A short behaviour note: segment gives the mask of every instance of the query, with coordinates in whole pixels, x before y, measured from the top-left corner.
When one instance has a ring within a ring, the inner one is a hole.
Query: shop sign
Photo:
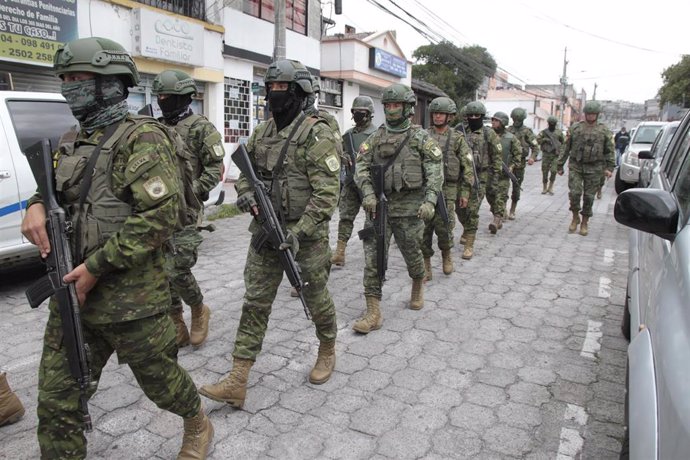
[[[369,48],[369,67],[404,79],[407,75],[407,61],[404,59],[378,48]]]
[[[133,17],[134,43],[133,55],[171,62],[184,64],[188,66],[203,66],[204,26],[176,17],[155,12],[147,9],[140,8],[132,10]]]

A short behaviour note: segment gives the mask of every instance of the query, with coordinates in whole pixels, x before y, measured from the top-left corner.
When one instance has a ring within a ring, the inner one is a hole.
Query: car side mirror
[[[649,159],[653,159],[654,157],[651,153],[651,151],[643,150],[638,153],[638,159],[645,159],[645,160]]]
[[[657,189],[642,189],[638,188],[624,191],[617,198],[614,209],[614,217],[617,222],[631,228],[653,234],[670,241],[675,239],[678,227],[679,215],[679,208],[676,200],[670,192]]]

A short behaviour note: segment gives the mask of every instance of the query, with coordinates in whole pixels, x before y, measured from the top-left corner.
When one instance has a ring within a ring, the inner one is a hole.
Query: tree
[[[417,60],[418,64],[413,65],[412,73],[414,77],[435,85],[443,91],[461,107],[468,102],[475,99],[475,93],[485,77],[490,77],[496,72],[497,64],[489,52],[485,48],[476,45],[460,48],[448,41],[443,41],[437,44],[431,44],[419,47],[413,53],[413,58]]]
[[[676,104],[686,108],[690,106],[690,55],[683,55],[679,62],[667,68],[662,72],[663,84],[659,90],[660,102],[661,108],[667,103]]]

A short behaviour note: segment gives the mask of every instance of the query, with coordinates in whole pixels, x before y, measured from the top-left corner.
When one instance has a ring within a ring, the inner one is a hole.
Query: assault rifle
[[[513,184],[514,187],[518,187],[521,190],[523,190],[519,183],[519,181],[512,171],[511,172],[508,166],[507,166],[505,162],[502,161],[502,170],[506,176],[510,179]]]
[[[374,237],[376,238],[376,252],[377,276],[382,285],[385,280],[385,276],[387,269],[387,251],[385,237],[386,239],[388,211],[388,202],[384,192],[384,176],[385,170],[383,165],[372,165],[371,168],[372,181],[377,200],[376,210],[373,216],[373,226],[358,231],[359,240],[367,240]]]
[[[450,228],[450,217],[448,213],[448,210],[446,202],[445,195],[442,190],[437,194],[437,200],[435,208],[436,213],[440,215],[444,223],[449,230]]]
[[[54,296],[60,317],[64,344],[70,373],[79,385],[80,392],[79,405],[83,416],[84,428],[88,433],[93,429],[87,403],[87,393],[92,383],[88,345],[84,340],[79,304],[74,283],[66,284],[63,280],[64,276],[73,270],[74,266],[68,235],[72,232],[72,222],[68,221],[65,212],[58,203],[55,190],[51,147],[49,139],[44,139],[26,149],[25,153],[35,179],[46,210],[46,224],[50,247],[50,251],[45,259],[47,274],[29,287],[25,292],[31,308],[36,308],[50,296]]]
[[[285,235],[275,211],[265,185],[257,176],[251,163],[245,146],[241,144],[231,156],[232,160],[249,182],[253,190],[257,204],[256,211],[252,210],[253,217],[262,228],[251,240],[252,246],[257,252],[266,244],[277,251],[280,263],[291,285],[295,288],[302,303],[307,319],[311,319],[303,292],[308,283],[303,281],[300,268],[296,262],[291,249],[285,250],[278,250],[279,246],[286,241]]]
[[[345,180],[343,185],[348,185],[354,181],[354,177],[356,161],[356,154],[352,134],[350,131],[343,136],[346,142],[345,147],[346,147],[345,151],[348,156],[349,164],[345,166]]]

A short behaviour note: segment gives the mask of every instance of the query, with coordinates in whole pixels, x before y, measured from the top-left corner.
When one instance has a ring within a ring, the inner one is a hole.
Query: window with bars
[[[206,21],[205,8],[205,0],[134,0],[140,3],[195,19]]]
[[[307,34],[307,0],[285,0],[286,6],[286,28],[295,32],[305,35]],[[274,0],[244,0],[244,5],[243,9],[244,13],[266,20],[270,22],[274,22]]]
[[[240,139],[248,137],[250,133],[251,108],[250,97],[250,81],[226,77],[224,84],[224,143],[238,143]]]

